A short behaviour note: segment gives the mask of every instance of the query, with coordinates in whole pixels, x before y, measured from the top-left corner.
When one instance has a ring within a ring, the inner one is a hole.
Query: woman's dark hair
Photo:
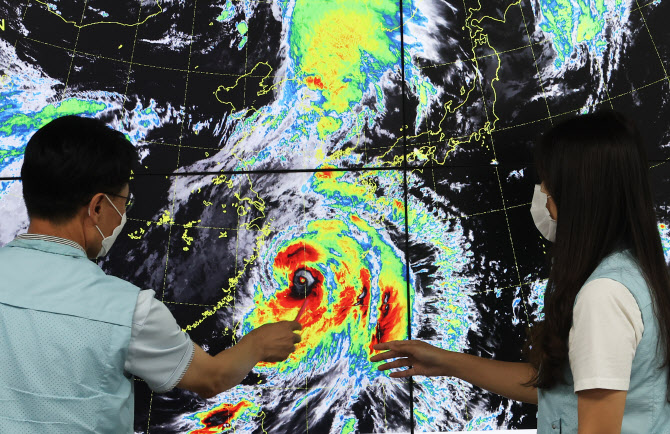
[[[630,249],[644,276],[650,289],[661,337],[658,348],[663,358],[664,368],[670,365],[670,276],[665,261],[651,193],[646,152],[638,131],[630,121],[614,111],[574,117],[556,125],[544,135],[536,149],[535,162],[539,176],[557,206],[557,232],[551,255],[553,261],[545,293],[544,320],[533,327],[529,344],[529,361],[537,370],[537,376],[528,384],[542,388],[549,388],[564,380],[563,371],[568,360],[568,337],[572,322],[573,306],[578,292],[602,260],[618,249]]]
[[[123,134],[110,128],[102,120],[73,116],[65,116],[52,121],[38,130],[27,143],[21,174],[24,199],[29,216],[46,219],[56,223],[69,220],[97,193],[119,193],[130,180],[132,167],[137,161],[136,150]]]

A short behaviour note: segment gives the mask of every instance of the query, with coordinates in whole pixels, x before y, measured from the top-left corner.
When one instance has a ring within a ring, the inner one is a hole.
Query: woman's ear
[[[552,219],[557,220],[557,207],[555,202],[552,197],[549,194],[547,200],[547,204],[546,206]]]
[[[550,195],[543,181],[540,185],[541,189],[541,191],[549,196],[550,196]]]

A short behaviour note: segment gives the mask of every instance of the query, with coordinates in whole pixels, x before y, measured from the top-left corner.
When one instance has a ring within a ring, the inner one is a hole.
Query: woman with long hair
[[[545,237],[554,243],[551,253],[551,269],[545,293],[544,320],[531,328],[527,363],[502,362],[443,350],[420,341],[397,341],[378,344],[374,349],[387,351],[370,358],[374,362],[396,358],[380,366],[380,370],[407,368],[390,373],[391,377],[428,376],[455,376],[491,392],[519,401],[538,404],[538,433],[670,433],[670,277],[664,257],[653,204],[645,149],[637,131],[630,121],[613,111],[575,117],[556,125],[544,135],[536,149],[535,162],[541,184],[535,187],[531,210],[536,226]]]

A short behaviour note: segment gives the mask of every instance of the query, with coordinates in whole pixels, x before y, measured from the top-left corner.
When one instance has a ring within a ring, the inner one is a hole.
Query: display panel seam
[[[412,312],[413,306],[411,282],[410,274],[411,270],[409,248],[409,209],[408,162],[407,139],[406,100],[406,91],[405,50],[405,41],[404,37],[405,29],[403,0],[399,0],[400,20],[400,35],[401,43],[400,58],[401,80],[401,117],[403,125],[402,129],[403,149],[403,184],[405,244],[403,249],[405,256],[405,271],[407,306],[407,337],[412,340]],[[414,380],[411,376],[408,381],[409,393],[409,407],[410,433],[414,433],[415,420],[414,409]],[[384,402],[385,418],[386,424],[386,402]]]

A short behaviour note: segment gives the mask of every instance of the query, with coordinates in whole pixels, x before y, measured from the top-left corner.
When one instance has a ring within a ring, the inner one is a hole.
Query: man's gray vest
[[[120,279],[107,275],[79,249],[53,242],[17,239],[0,249],[0,433],[90,433],[105,434],[132,433],[134,409],[133,378],[124,374],[124,365],[131,333],[131,325],[139,288]]]

